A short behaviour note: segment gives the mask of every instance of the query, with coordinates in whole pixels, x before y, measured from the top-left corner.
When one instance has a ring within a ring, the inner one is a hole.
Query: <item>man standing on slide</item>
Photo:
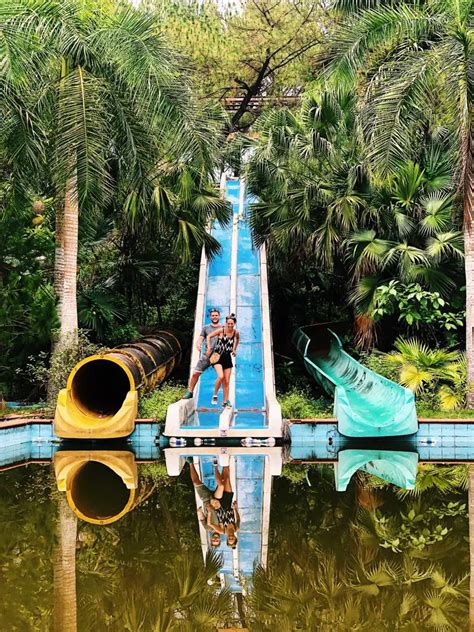
[[[188,390],[182,399],[191,399],[193,396],[194,389],[202,373],[209,368],[210,364],[209,358],[206,354],[206,349],[202,350],[202,346],[208,335],[217,329],[221,327],[220,322],[220,310],[216,308],[212,308],[210,311],[210,324],[204,326],[197,341],[196,346],[200,354],[200,357],[189,382]],[[218,341],[218,336],[214,336],[211,340],[211,353],[214,351]]]

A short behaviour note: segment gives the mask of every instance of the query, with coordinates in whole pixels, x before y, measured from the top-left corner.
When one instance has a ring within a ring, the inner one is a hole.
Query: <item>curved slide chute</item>
[[[294,334],[293,341],[311,376],[329,393],[334,395],[334,413],[338,423],[338,429],[341,434],[351,437],[385,437],[409,435],[418,431],[418,424],[414,396],[411,391],[376,373],[364,366],[344,351],[341,341],[335,331],[341,325],[340,324],[313,325],[299,328]]]

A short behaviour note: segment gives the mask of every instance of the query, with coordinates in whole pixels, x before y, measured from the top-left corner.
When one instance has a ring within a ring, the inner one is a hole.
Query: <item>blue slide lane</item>
[[[236,306],[237,326],[241,335],[235,370],[235,414],[233,427],[245,429],[254,428],[265,428],[267,424],[265,409],[262,332],[260,269],[260,261],[259,252],[252,247],[251,233],[246,217],[246,211],[252,199],[247,195],[244,201],[244,216],[238,220],[237,243],[237,297]],[[204,323],[209,322],[209,310],[213,307],[218,307],[221,311],[222,320],[230,312],[231,296],[232,226],[223,229],[216,224],[211,233],[222,244],[222,253],[209,262],[205,306]],[[211,400],[216,376],[214,370],[208,369],[202,376],[199,382],[197,397],[197,422],[200,427],[209,428],[217,427],[219,423],[220,405],[213,410],[201,410],[211,408]],[[240,180],[227,179],[225,189],[225,196],[232,204],[234,221],[239,213]],[[219,394],[219,405],[222,399],[222,390]]]
[[[232,224],[225,228],[221,228],[216,222],[211,234],[218,240],[222,247],[221,253],[212,259],[209,265],[208,270],[207,286],[204,317],[204,324],[209,322],[209,310],[214,307],[219,308],[222,319],[230,312],[231,272],[232,242]],[[203,373],[199,382],[198,389],[197,408],[210,408],[214,384],[216,377],[214,369],[209,369]],[[234,217],[238,215],[239,209],[240,181],[235,180],[227,180],[226,184],[225,195],[232,205]],[[222,409],[217,406],[215,412],[198,412],[199,425],[206,428],[219,427],[219,415]]]

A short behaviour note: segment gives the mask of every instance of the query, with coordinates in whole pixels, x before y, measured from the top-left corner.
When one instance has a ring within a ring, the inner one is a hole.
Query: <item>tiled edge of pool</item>
[[[339,451],[354,448],[361,449],[374,447],[379,450],[393,450],[419,452],[419,461],[451,462],[474,461],[474,419],[452,420],[420,420],[419,430],[414,436],[373,440],[352,439],[342,436],[338,431],[335,419],[307,420],[294,420],[290,425],[290,438],[289,455],[292,460],[335,462]],[[11,464],[38,460],[49,461],[57,450],[66,447],[70,449],[71,443],[63,443],[53,433],[52,423],[48,420],[29,419],[25,420],[0,421],[0,468]],[[159,457],[160,452],[156,442],[159,432],[159,424],[148,420],[138,420],[133,434],[127,439],[91,444],[91,449],[129,449],[134,451],[137,460],[153,460]]]
[[[55,452],[62,448],[70,447],[71,443],[63,442],[53,434],[53,426],[49,420],[33,420],[28,420],[0,422],[0,467],[4,467],[14,463],[19,463],[31,461],[49,461]],[[156,460],[160,454],[159,447],[154,444],[159,431],[159,424],[155,422],[144,422],[140,420],[136,425],[133,434],[125,439],[91,444],[92,449],[132,449],[138,460]],[[84,442],[76,442],[76,445],[84,446]]]
[[[290,426],[290,457],[294,460],[317,461],[335,461],[339,451],[354,448],[361,449],[374,447],[379,450],[393,450],[418,452],[420,461],[449,462],[474,461],[474,420],[470,419],[468,423],[464,420],[453,420],[449,423],[430,420],[421,422],[417,434],[405,437],[377,439],[352,439],[341,435],[334,420],[327,420],[316,423],[295,423]]]

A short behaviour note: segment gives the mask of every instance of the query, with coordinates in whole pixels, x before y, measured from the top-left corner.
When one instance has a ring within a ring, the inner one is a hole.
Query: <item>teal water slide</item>
[[[385,437],[409,435],[418,431],[418,425],[414,397],[411,391],[376,373],[364,366],[344,351],[341,341],[336,332],[341,326],[340,322],[334,324],[314,325],[298,328],[293,337],[293,341],[309,373],[321,386],[327,392],[334,395],[334,414],[338,422],[338,429],[341,434],[351,437]]]

